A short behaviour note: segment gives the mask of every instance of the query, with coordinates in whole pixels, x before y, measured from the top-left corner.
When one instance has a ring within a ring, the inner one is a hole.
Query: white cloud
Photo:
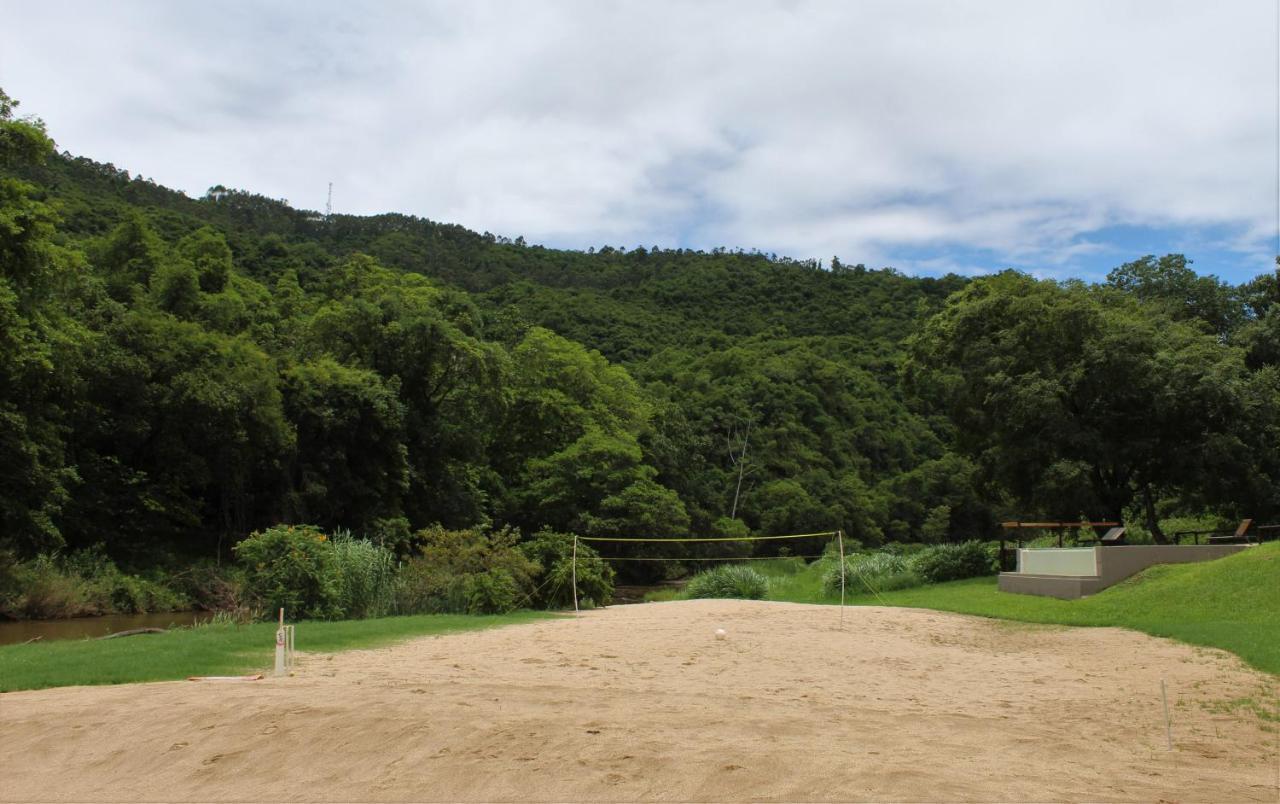
[[[1105,226],[1226,227],[1238,233],[1224,246],[1255,260],[1269,251],[1275,224],[1275,7],[1263,2],[833,2],[600,3],[583,1],[538,3],[294,4],[41,3],[8,5],[0,35],[0,85],[45,119],[62,147],[145,174],[195,195],[218,182],[320,208],[330,179],[339,211],[366,213],[395,210],[558,245],[734,246],[879,264],[904,249],[977,250],[1054,269],[1101,248]],[[965,263],[932,256],[908,267]]]

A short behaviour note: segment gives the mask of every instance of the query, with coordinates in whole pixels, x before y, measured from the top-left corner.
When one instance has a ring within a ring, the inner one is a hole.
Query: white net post
[[[573,594],[574,610],[576,614],[579,610],[576,576],[576,561],[578,542],[578,537],[576,533],[574,536],[572,564],[572,578]]]
[[[840,607],[840,629],[843,630],[845,599],[846,571],[845,558],[843,547],[843,530],[837,530],[837,534],[839,550],[841,594]]]

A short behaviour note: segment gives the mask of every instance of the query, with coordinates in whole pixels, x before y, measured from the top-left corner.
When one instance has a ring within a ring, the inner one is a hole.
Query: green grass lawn
[[[1280,675],[1280,542],[1273,542],[1215,561],[1191,564],[1157,566],[1100,593],[1075,601],[999,592],[994,577],[966,580],[871,595],[856,577],[849,579],[849,605],[885,605],[934,609],[1017,621],[1083,626],[1119,626],[1198,645],[1220,648],[1236,654],[1253,667]],[[811,603],[831,603],[839,601],[823,591],[818,570],[813,567],[800,570],[773,566],[774,562],[757,562],[773,578],[769,598],[774,600]]]
[[[61,686],[107,684],[181,679],[194,675],[228,675],[268,670],[273,663],[275,623],[259,623],[245,626],[217,625],[169,630],[165,633],[104,640],[70,640],[0,647],[0,692]],[[426,615],[343,621],[308,621],[296,625],[296,642],[298,651],[332,652],[346,649],[382,646],[413,637],[440,634],[527,622],[556,615],[524,611],[502,616]]]

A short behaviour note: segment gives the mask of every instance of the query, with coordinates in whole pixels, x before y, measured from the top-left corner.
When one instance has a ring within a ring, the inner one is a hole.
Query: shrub
[[[0,617],[9,614],[20,592],[19,580],[17,568],[18,563],[16,555],[13,551],[0,548]]]
[[[503,613],[530,604],[535,588],[534,580],[541,570],[540,565],[525,555],[518,547],[518,532],[509,528],[493,531],[482,528],[453,531],[436,526],[418,532],[419,554],[406,562],[400,571],[395,593],[394,610],[399,613]]]
[[[368,538],[375,544],[389,550],[396,556],[405,556],[409,555],[412,538],[408,519],[403,517],[377,518],[367,533]]]
[[[9,615],[19,618],[45,619],[95,615],[108,612],[95,601],[91,600],[83,580],[66,572],[59,564],[54,555],[41,554],[31,560],[17,565],[14,570],[14,590],[7,605]]]
[[[90,594],[109,601],[109,610],[118,613],[141,613],[184,610],[190,607],[190,601],[161,582],[139,576],[122,573],[112,565],[112,572],[94,579],[90,585]]]
[[[849,556],[845,560],[845,580],[846,590],[852,593],[865,592],[869,586],[874,592],[889,591],[919,586],[924,582],[920,576],[911,570],[908,559],[896,552],[876,552]],[[823,574],[823,587],[830,594],[839,594],[841,581],[838,558]]]
[[[768,578],[746,565],[735,565],[723,565],[697,575],[692,578],[684,590],[688,598],[728,598],[763,599],[768,591]]]
[[[524,555],[541,567],[537,588],[533,596],[532,604],[542,608],[566,608],[573,604],[573,534],[558,533],[544,529],[519,546]],[[614,588],[614,570],[601,559],[595,549],[580,541],[577,547],[577,586],[580,606],[607,605],[611,602]]]
[[[336,556],[326,537],[317,527],[309,525],[278,525],[256,533],[234,546],[234,550],[245,569],[245,593],[270,615],[282,607],[292,619],[328,619],[342,616],[340,574]]]
[[[930,546],[911,556],[909,560],[909,568],[928,583],[935,583],[993,574],[996,570],[989,551],[982,542],[970,541],[962,544],[943,544]]]
[[[512,611],[520,606],[520,591],[510,572],[502,568],[494,568],[481,573],[470,574],[462,577],[462,586],[465,597],[465,611],[469,614],[499,614]]]
[[[112,562],[100,545],[65,556],[43,554],[25,562],[15,562],[9,566],[0,593],[0,613],[17,618],[60,618],[118,613],[139,613],[180,610],[192,605],[182,593],[157,580],[124,573]]]
[[[450,583],[456,580],[445,570],[434,566],[419,557],[414,557],[403,563],[397,575],[392,610],[397,614],[444,613],[457,613],[465,611],[465,599],[460,584]]]
[[[122,572],[109,557],[102,545],[98,545],[70,554],[62,563],[64,571],[71,577],[77,579],[84,585],[86,595],[101,612],[124,613],[142,613],[179,610],[191,607],[191,601],[179,592],[159,580]]]
[[[334,555],[339,598],[338,604],[344,616],[350,618],[363,618],[383,616],[392,610],[396,569],[394,557],[390,550],[379,546],[368,539],[356,539],[347,531],[337,531],[329,542]]]
[[[254,619],[251,615],[252,605],[245,592],[245,573],[242,568],[233,564],[218,565],[209,560],[201,560],[194,563],[172,577],[173,582],[195,607],[206,611],[227,612],[239,619]]]
[[[712,524],[710,532],[712,536],[728,538],[744,538],[750,536],[750,528],[740,519],[724,517],[722,516],[715,520]]]

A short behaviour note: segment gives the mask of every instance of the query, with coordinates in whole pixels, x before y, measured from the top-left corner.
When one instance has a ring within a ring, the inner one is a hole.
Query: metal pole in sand
[[[576,533],[574,536],[572,564],[572,577],[574,610],[576,614],[579,610],[576,579],[576,559],[578,543],[578,537]]]
[[[845,564],[845,558],[843,548],[843,532],[841,528],[837,533],[840,557],[840,570],[841,592],[840,615],[840,629],[843,630],[844,611],[845,601],[845,577],[846,573]]]

